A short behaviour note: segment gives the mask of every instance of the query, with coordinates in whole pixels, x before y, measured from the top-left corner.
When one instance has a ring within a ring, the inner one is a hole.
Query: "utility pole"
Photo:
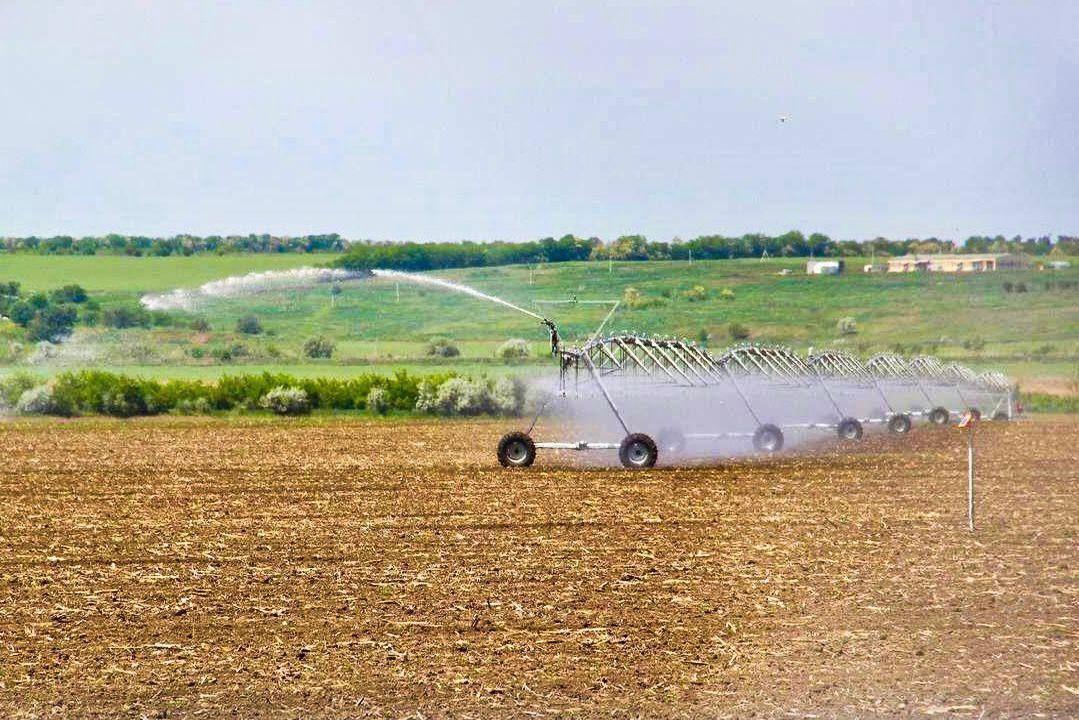
[[[396,282],[395,284],[396,302],[400,303],[400,286],[399,282]]]

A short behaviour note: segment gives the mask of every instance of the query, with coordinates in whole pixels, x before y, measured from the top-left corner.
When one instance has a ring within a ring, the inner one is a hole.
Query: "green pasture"
[[[0,253],[0,278],[19,281],[27,290],[46,290],[71,283],[79,284],[92,293],[117,293],[134,297],[144,292],[158,292],[180,287],[194,287],[208,281],[250,272],[289,269],[303,266],[329,263],[337,255],[325,254],[246,254],[155,257],[101,256],[58,256]]]
[[[1047,282],[1079,281],[1079,267],[1057,272],[1032,270],[965,275],[861,273],[865,259],[847,259],[847,272],[839,276],[807,276],[804,258],[683,262],[589,262],[438,271],[435,275],[467,284],[553,318],[568,341],[587,338],[608,311],[606,307],[585,304],[539,305],[541,300],[621,300],[630,286],[638,291],[636,308],[623,302],[606,329],[702,338],[715,350],[732,343],[728,329],[733,322],[748,327],[752,339],[787,343],[799,350],[838,346],[863,355],[886,350],[923,352],[1029,377],[1072,377],[1079,357],[1079,289],[1047,289]],[[92,357],[92,364],[149,376],[215,377],[223,373],[270,369],[300,374],[333,374],[398,368],[462,367],[462,372],[514,372],[516,367],[496,360],[497,347],[509,337],[529,339],[533,355],[528,365],[548,366],[546,331],[535,319],[481,300],[431,287],[379,279],[343,282],[336,297],[329,286],[207,302],[194,313],[176,312],[171,326],[131,330],[80,329],[71,342],[71,358]],[[141,294],[191,286],[235,274],[332,262],[333,255],[238,255],[154,258],[0,255],[0,280],[14,279],[31,289],[46,289],[73,282],[83,285],[103,305],[137,302]],[[307,362],[300,350],[305,339],[319,334],[331,338],[337,345],[332,361]],[[454,339],[462,356],[449,360],[425,358],[427,340],[440,336]],[[255,337],[235,333],[237,319],[251,313],[259,317],[266,332]],[[229,362],[215,362],[214,349],[241,343],[245,356]],[[841,335],[836,324],[844,316],[855,319],[857,333]],[[188,328],[195,316],[208,320],[212,330],[198,335]],[[43,373],[69,362],[62,358],[42,363]],[[1005,292],[1005,283],[1024,283],[1027,292]]]

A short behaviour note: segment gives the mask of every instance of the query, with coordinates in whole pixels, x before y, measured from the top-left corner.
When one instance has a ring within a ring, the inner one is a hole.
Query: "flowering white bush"
[[[476,415],[491,411],[492,401],[487,382],[483,379],[475,380],[464,378],[451,378],[440,385],[435,395],[435,406],[438,411],[444,414]]]
[[[262,397],[259,403],[261,407],[268,409],[279,415],[296,415],[309,413],[311,409],[311,404],[306,392],[302,388],[279,386],[271,390]]]
[[[420,382],[417,387],[418,394],[415,408],[418,412],[429,413],[433,413],[438,411],[436,393],[438,388],[429,381],[425,379]]]
[[[383,414],[389,410],[389,399],[386,390],[376,385],[369,390],[366,400],[366,406],[368,410],[376,413]]]
[[[509,360],[523,359],[529,357],[529,345],[526,340],[519,338],[511,338],[503,343],[499,348],[497,352],[498,357]]]
[[[52,386],[47,384],[28,389],[22,393],[16,405],[16,409],[20,414],[29,415],[41,415],[51,413],[55,408]]]
[[[517,415],[521,413],[525,403],[526,388],[524,382],[517,378],[503,377],[496,381],[491,391],[493,409],[502,415]]]

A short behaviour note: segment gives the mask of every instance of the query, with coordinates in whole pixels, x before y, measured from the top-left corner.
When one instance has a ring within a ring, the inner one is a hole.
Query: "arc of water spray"
[[[144,296],[140,302],[150,310],[194,310],[201,299],[239,297],[288,288],[312,287],[318,284],[344,280],[360,279],[371,276],[381,277],[437,287],[464,294],[510,308],[538,320],[548,327],[552,335],[552,345],[557,346],[557,331],[551,321],[544,317],[501,298],[483,292],[469,286],[432,276],[409,273],[395,270],[375,269],[369,271],[306,267],[283,271],[256,272],[209,282],[195,289],[178,289],[166,293]]]

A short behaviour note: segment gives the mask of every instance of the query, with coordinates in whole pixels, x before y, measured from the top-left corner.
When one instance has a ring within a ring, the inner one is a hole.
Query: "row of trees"
[[[411,271],[582,260],[627,260],[631,261],[751,258],[766,254],[776,257],[846,257],[871,255],[892,256],[913,253],[960,252],[1019,252],[1034,255],[1079,255],[1079,237],[1061,236],[1054,242],[1047,236],[1039,238],[970,237],[964,245],[934,238],[897,241],[881,238],[865,241],[835,241],[819,232],[807,236],[797,230],[780,235],[748,234],[736,237],[715,235],[703,236],[688,241],[654,242],[641,235],[623,236],[609,243],[593,238],[583,239],[572,235],[529,242],[457,243],[353,243],[338,266],[354,269],[386,268]]]
[[[113,234],[104,236],[75,238],[70,236],[36,237],[0,237],[0,252],[52,255],[92,255],[103,254],[141,256],[160,256],[208,254],[255,253],[290,253],[343,252],[349,244],[338,233],[292,237],[263,234],[252,234],[241,236],[209,236],[179,235],[167,238]]]
[[[240,236],[206,236],[181,235],[165,238],[113,234],[100,237],[7,237],[0,239],[0,252],[63,255],[85,255],[106,254],[146,256],[246,253],[287,253],[348,252],[342,265],[357,269],[378,267],[411,270],[582,260],[641,260],[720,259],[758,257],[765,253],[777,257],[890,255],[945,252],[977,253],[988,252],[1019,252],[1039,256],[1052,254],[1079,255],[1079,236],[1059,236],[1055,242],[1048,236],[1037,237],[971,236],[962,244],[937,238],[894,240],[880,237],[867,241],[835,240],[823,234],[792,231],[777,236],[755,233],[738,236],[706,235],[689,240],[651,241],[641,235],[625,235],[607,243],[595,237],[580,238],[573,235],[522,242],[450,242],[438,243],[347,241],[337,234],[309,235],[293,237],[264,234]]]

